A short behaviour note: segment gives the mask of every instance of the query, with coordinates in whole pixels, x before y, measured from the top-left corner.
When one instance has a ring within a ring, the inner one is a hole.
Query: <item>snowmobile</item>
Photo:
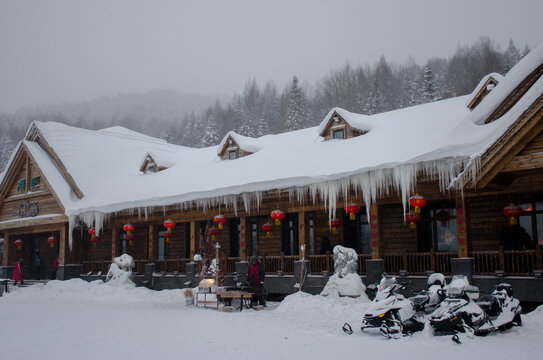
[[[474,293],[474,287],[468,283],[467,276],[461,275],[455,275],[446,291],[446,297],[429,317],[429,322],[433,330],[435,335],[453,335],[453,341],[460,343],[457,333],[467,333],[468,336],[475,335],[485,335],[496,330],[487,313],[473,300],[479,296]]]
[[[387,338],[393,338],[411,334],[424,328],[424,324],[417,319],[415,309],[412,302],[408,300],[402,295],[398,291],[406,287],[405,285],[399,284],[394,277],[385,276],[381,279],[376,296],[363,318],[362,323],[361,330],[378,330],[381,334]],[[344,324],[344,331],[351,334],[352,330],[348,324]]]
[[[446,283],[444,275],[440,273],[432,273],[428,278],[427,282],[428,290],[423,290],[419,292],[419,293],[412,297],[408,298],[413,304],[417,312],[431,313],[436,309],[439,304],[445,297],[445,293]]]
[[[495,286],[493,292],[489,295],[483,296],[476,302],[483,310],[489,318],[495,328],[500,331],[508,329],[514,326],[522,326],[521,311],[522,311],[519,300],[513,297],[513,289],[511,285],[506,283],[502,283]]]

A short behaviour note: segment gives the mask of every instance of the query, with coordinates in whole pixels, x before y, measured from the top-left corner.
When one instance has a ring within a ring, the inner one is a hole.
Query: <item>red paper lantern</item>
[[[221,214],[219,214],[215,216],[213,220],[218,225],[218,229],[220,230],[223,229],[223,223],[224,225],[227,221],[227,218],[223,215]]]
[[[90,240],[93,245],[93,247],[96,247],[96,245],[100,240],[100,238],[96,236],[93,235]]]
[[[420,213],[421,211],[421,209],[420,208],[426,205],[427,201],[426,200],[423,196],[416,194],[410,198],[410,205],[414,207],[414,212],[416,213]]]
[[[523,214],[523,209],[519,206],[512,203],[508,206],[506,206],[503,210],[503,214],[507,217],[508,217],[510,221],[510,225],[515,225],[518,223],[516,218]]]
[[[93,243],[93,248],[94,246],[95,248],[97,240],[96,242],[95,240],[96,238],[95,233],[96,235],[96,230],[94,228],[90,228],[88,231],[88,232],[91,236],[91,240],[90,238],[91,243]]]
[[[132,246],[134,243],[135,237],[136,236],[131,233],[133,232],[135,228],[133,224],[128,223],[124,225],[123,226],[123,230],[126,231],[126,240],[129,241],[129,246]]]
[[[128,234],[127,232],[126,239],[128,242],[129,240],[129,246],[133,246],[134,245],[135,235],[131,234]]]
[[[54,248],[56,243],[57,243],[57,239],[53,236],[52,236],[48,238],[47,241],[48,242],[50,247],[53,248]]]
[[[176,225],[176,224],[173,220],[167,219],[169,220],[165,220],[163,224],[167,229],[167,231],[171,231]]]
[[[351,220],[355,220],[355,214],[359,212],[360,210],[360,205],[356,203],[347,203],[344,207],[345,212],[349,214],[350,221]]]
[[[278,209],[273,211],[272,211],[270,215],[272,219],[276,220],[275,221],[275,225],[279,226],[280,224],[281,226],[281,219],[282,221],[285,217],[285,213],[282,211]]]
[[[328,221],[328,226],[332,228],[333,233],[336,234],[338,233],[338,228],[342,225],[342,221],[339,219],[335,218]]]
[[[422,218],[420,214],[413,211],[411,211],[405,215],[405,220],[410,223],[410,228],[412,229],[416,229],[416,223],[418,223]]]
[[[14,244],[17,246],[17,250],[21,250],[24,243],[22,239],[18,239],[14,241]]]
[[[212,240],[214,241],[216,240],[216,236],[220,233],[219,229],[215,227],[211,227],[208,231],[208,234],[212,236]]]
[[[265,231],[266,233],[266,238],[272,237],[271,236],[271,231],[272,233],[275,229],[275,225],[274,224],[270,222],[265,222],[262,227],[262,231]]]
[[[164,231],[166,232],[163,232],[162,236],[166,239],[166,243],[170,243],[170,239],[173,238],[174,235],[173,232],[169,231]]]

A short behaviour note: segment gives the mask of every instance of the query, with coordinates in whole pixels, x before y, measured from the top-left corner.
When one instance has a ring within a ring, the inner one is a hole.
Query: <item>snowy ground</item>
[[[53,281],[46,285],[36,285],[26,288],[13,288],[12,292],[0,298],[0,359],[147,359],[178,359],[186,356],[203,359],[357,359],[368,357],[398,359],[515,359],[520,356],[538,358],[543,350],[543,306],[524,317],[524,326],[483,338],[466,339],[462,345],[454,344],[449,337],[432,337],[427,331],[397,340],[387,340],[379,335],[363,334],[358,330],[361,318],[367,303],[345,298],[328,298],[300,293],[288,297],[280,304],[272,304],[263,311],[246,310],[242,312],[224,313],[211,309],[187,308],[181,290],[156,291],[128,286],[114,286],[100,282],[88,283],[75,279],[66,282]],[[356,332],[350,336],[343,333],[341,327],[345,321],[350,322]]]

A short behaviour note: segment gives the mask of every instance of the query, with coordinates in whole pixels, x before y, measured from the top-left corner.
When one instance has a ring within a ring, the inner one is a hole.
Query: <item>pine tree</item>
[[[514,44],[512,39],[510,39],[508,46],[505,52],[504,53],[504,66],[503,73],[505,74],[521,59],[521,55],[519,50],[518,49]]]
[[[204,133],[202,137],[202,147],[206,147],[214,145],[218,145],[221,140],[221,137],[219,133],[219,128],[217,119],[215,115],[212,110],[208,110],[206,118],[207,118]]]
[[[284,127],[284,131],[291,131],[301,129],[308,125],[309,111],[307,100],[303,91],[298,85],[298,78],[294,75],[287,92],[287,109]]]
[[[424,69],[424,73],[423,78],[424,79],[423,86],[423,97],[424,103],[433,102],[437,100],[437,95],[434,82],[434,78],[433,73],[431,68],[428,64]]]
[[[0,172],[2,172],[9,160],[15,147],[14,143],[8,135],[4,134],[0,140]]]

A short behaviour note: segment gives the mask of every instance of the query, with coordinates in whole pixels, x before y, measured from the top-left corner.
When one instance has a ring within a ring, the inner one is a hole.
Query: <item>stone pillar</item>
[[[307,275],[311,273],[310,264],[309,260],[301,261],[302,260],[298,261],[294,261],[294,281],[295,283],[299,283],[303,291],[305,281],[307,276]]]
[[[380,259],[382,255],[382,241],[381,237],[380,216],[380,210],[378,205],[372,205],[370,209],[370,222],[369,220],[371,230],[372,252],[372,259]]]
[[[58,278],[60,280],[66,280],[74,278],[79,278],[82,273],[83,269],[83,266],[79,264],[71,264],[69,265],[59,265]]]
[[[474,259],[472,258],[465,257],[463,258],[451,258],[451,266],[452,274],[454,275],[458,274],[465,275],[471,280],[474,274]]]
[[[156,267],[155,263],[146,263],[144,269],[144,285],[145,283],[147,287],[153,287],[152,278],[153,273],[156,271]]]
[[[380,281],[384,272],[384,259],[369,259],[365,260],[366,274],[366,285],[377,283]]]
[[[237,283],[238,282],[245,283],[247,280],[247,276],[249,267],[249,263],[246,261],[235,262],[235,269],[236,275],[235,275]]]
[[[186,265],[186,275],[187,283],[191,282],[190,283],[190,285],[185,286],[188,287],[194,287],[198,285],[198,283],[199,263],[192,262],[187,264]],[[191,251],[192,253],[192,248]]]

